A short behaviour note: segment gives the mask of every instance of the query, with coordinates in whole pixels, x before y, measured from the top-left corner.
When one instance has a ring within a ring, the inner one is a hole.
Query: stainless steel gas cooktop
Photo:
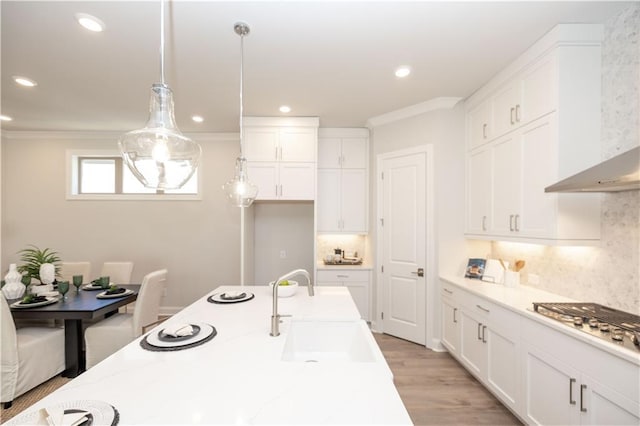
[[[594,303],[543,303],[533,302],[534,311],[563,323],[569,326],[591,335],[611,342],[636,352],[640,352],[640,316],[617,310]]]

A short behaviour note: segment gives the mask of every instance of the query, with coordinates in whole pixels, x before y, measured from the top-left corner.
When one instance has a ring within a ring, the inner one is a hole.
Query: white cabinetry
[[[445,284],[443,286],[441,295],[442,299],[441,319],[442,325],[442,344],[447,348],[450,353],[457,355],[459,352],[460,337],[459,324],[459,308],[454,296],[455,290]]]
[[[600,199],[598,194],[546,194],[543,188],[600,161],[600,68],[602,28],[597,25],[560,25],[552,31],[467,101],[467,162],[466,235],[470,238],[506,240],[550,244],[576,244],[592,242],[600,238]]]
[[[524,372],[523,389],[524,397],[523,417],[528,424],[599,425],[635,425],[640,424],[639,382],[640,378],[638,366],[609,355],[591,346],[570,338],[531,321],[524,323],[522,336],[526,341],[523,346],[524,358]]]
[[[261,117],[245,117],[244,122],[244,153],[247,159],[247,168],[249,179],[258,186],[259,190],[256,200],[315,200],[316,165],[317,131],[319,122],[318,118],[289,118],[285,119]]]
[[[369,322],[371,318],[370,313],[371,281],[370,277],[371,273],[370,270],[360,270],[348,269],[348,267],[342,267],[339,270],[325,269],[317,271],[317,285],[324,286],[344,286],[348,288],[353,300],[359,311],[362,319]]]
[[[368,156],[368,129],[320,129],[318,145],[318,178],[317,201],[317,232],[362,233],[367,233],[367,214],[368,174],[367,170]]]

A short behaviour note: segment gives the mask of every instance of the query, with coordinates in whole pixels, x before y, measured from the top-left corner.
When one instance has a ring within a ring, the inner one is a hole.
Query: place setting
[[[114,284],[110,282],[110,276],[104,276],[95,279],[91,281],[91,282],[87,284],[82,286],[82,290],[89,291],[94,291],[105,290]],[[75,286],[75,281],[74,284]]]
[[[15,302],[10,305],[11,308],[31,308],[49,305],[57,302],[63,298],[59,295],[36,295],[31,293],[26,295],[20,300]]]
[[[175,351],[187,349],[201,345],[213,339],[217,334],[217,330],[212,325],[204,323],[191,324],[183,323],[170,325],[157,332],[152,332],[146,335],[140,342],[141,347],[146,350],[153,351]]]
[[[255,297],[253,293],[241,291],[228,291],[226,292],[213,294],[207,298],[208,303],[224,304],[228,304],[244,302],[251,300]]]
[[[8,421],[5,425],[18,426],[18,425],[25,426],[37,425],[50,426],[76,426],[107,425],[116,426],[119,422],[119,413],[113,406],[103,401],[93,400],[76,400],[74,401],[68,401],[22,414],[15,417]]]

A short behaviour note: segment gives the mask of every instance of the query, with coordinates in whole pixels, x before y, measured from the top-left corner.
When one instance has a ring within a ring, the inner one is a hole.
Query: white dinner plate
[[[97,298],[103,299],[116,298],[127,296],[134,293],[131,289],[126,289],[125,292],[118,293],[114,294],[108,294],[104,291],[98,294]]]
[[[90,291],[103,290],[102,286],[99,284],[95,284],[91,283],[83,286],[82,287],[83,290]],[[110,283],[110,285],[115,285],[112,283]]]
[[[103,401],[91,400],[77,400],[73,401],[68,401],[54,405],[50,408],[59,408],[66,411],[70,409],[88,411],[93,417],[92,424],[97,425],[104,425],[108,426],[117,424],[117,415],[115,409],[109,404]],[[25,426],[38,424],[38,420],[40,416],[39,410],[34,410],[10,419],[5,425],[10,425],[14,426],[23,425]]]
[[[29,308],[43,306],[57,302],[60,298],[56,296],[47,296],[45,301],[33,303],[25,304],[22,303],[22,301],[15,302],[11,304],[11,307],[16,308]]]
[[[245,296],[241,298],[230,298],[224,297],[225,293],[220,293],[214,294],[208,298],[211,301],[218,303],[236,303],[241,302],[252,299],[254,296],[254,294],[249,292],[241,292],[245,294]]]
[[[160,340],[158,335],[163,331],[154,331],[150,333],[146,336],[147,343],[153,346],[160,347],[177,347],[194,344],[205,339],[211,335],[215,331],[212,325],[204,323],[191,324],[200,327],[200,332],[190,338],[184,339],[179,340],[181,341],[172,342]]]

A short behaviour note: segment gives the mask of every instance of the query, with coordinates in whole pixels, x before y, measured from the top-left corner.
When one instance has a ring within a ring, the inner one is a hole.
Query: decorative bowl
[[[298,282],[291,280],[287,280],[289,284],[285,285],[280,284],[278,290],[278,297],[289,297],[294,296],[299,286]],[[269,283],[269,289],[271,295],[273,290],[274,281]]]

